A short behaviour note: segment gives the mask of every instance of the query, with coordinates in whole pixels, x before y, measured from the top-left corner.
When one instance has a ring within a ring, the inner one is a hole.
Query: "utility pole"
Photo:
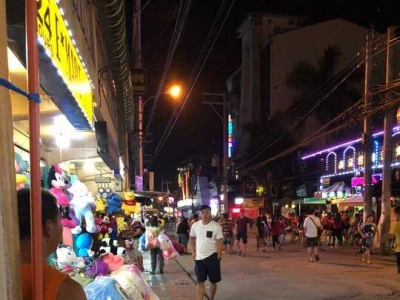
[[[223,95],[223,186],[223,190],[222,190],[224,198],[223,200],[224,206],[222,210],[221,208],[221,212],[229,212],[228,207],[229,203],[228,194],[228,134],[227,125],[228,121],[227,104],[227,92],[224,92]]]
[[[134,33],[133,47],[135,55],[134,62],[135,68],[142,68],[141,47],[141,0],[134,0],[134,29],[135,35]],[[138,107],[138,128],[137,133],[138,153],[138,157],[136,169],[136,173],[143,181],[143,173],[144,169],[143,160],[143,96],[139,95],[136,100]]]
[[[363,221],[366,222],[366,217],[372,213],[372,157],[373,149],[372,145],[371,124],[371,119],[368,115],[364,119],[363,133],[362,138],[364,150],[364,198]],[[373,70],[373,34],[368,34],[366,39],[365,50],[365,70],[364,93],[364,108],[366,112],[369,110],[370,103],[369,98],[369,94],[372,88]]]
[[[215,102],[203,101],[202,104],[207,104],[211,107],[221,120],[223,124],[223,132],[222,137],[223,139],[222,143],[223,147],[223,161],[222,166],[223,170],[222,175],[223,176],[222,181],[223,207],[221,208],[221,212],[229,212],[228,185],[228,132],[227,128],[228,118],[228,96],[227,91],[223,93],[203,93],[203,95],[207,96],[222,97],[222,102]],[[223,110],[222,117],[218,112],[213,105],[222,106]]]
[[[2,171],[0,175],[0,254],[0,268],[2,271],[0,278],[0,299],[9,300],[22,299],[22,295],[20,289],[20,265],[19,249],[18,218],[16,201],[16,192],[13,140],[12,114],[10,92],[4,87],[0,87],[0,109],[2,116],[0,119],[0,134],[1,138],[0,149],[2,156],[0,160],[0,167]],[[4,0],[0,0],[0,38],[0,78],[9,79],[7,51],[6,5]]]
[[[164,179],[162,182],[163,188],[165,183],[166,187],[166,192],[168,193],[170,192],[169,188],[169,184],[173,183],[172,182],[167,180],[164,181]],[[164,191],[164,188],[163,189],[162,187],[162,191]]]
[[[391,187],[392,183],[391,176],[392,171],[391,168],[393,149],[392,151],[392,126],[393,126],[395,110],[394,109],[390,109],[385,112],[384,123],[383,159],[383,168],[381,208],[381,215],[379,223],[380,235],[379,233],[380,241],[380,251],[382,255],[389,255],[390,251],[390,244],[389,237],[391,209]],[[389,87],[394,77],[394,51],[391,46],[391,42],[394,37],[394,27],[388,27],[387,40],[386,63],[386,87]],[[386,101],[390,101],[390,99],[386,99]]]

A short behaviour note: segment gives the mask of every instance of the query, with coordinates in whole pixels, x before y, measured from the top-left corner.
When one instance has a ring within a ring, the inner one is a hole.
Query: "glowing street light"
[[[179,85],[175,85],[173,86],[169,89],[168,94],[170,94],[172,97],[177,98],[181,95],[181,91],[182,91],[181,87]]]

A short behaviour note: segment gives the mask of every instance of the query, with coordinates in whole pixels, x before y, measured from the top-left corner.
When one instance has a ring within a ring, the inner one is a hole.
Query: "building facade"
[[[294,98],[298,92],[286,85],[287,77],[290,71],[300,62],[305,62],[316,66],[319,60],[329,46],[337,46],[341,52],[336,72],[342,70],[351,59],[357,56],[363,46],[368,30],[357,25],[341,19],[337,19],[321,23],[305,26],[305,20],[299,17],[254,14],[247,17],[238,29],[239,37],[242,41],[242,61],[241,68],[228,79],[227,86],[231,99],[232,120],[235,125],[233,134],[235,143],[233,150],[233,157],[239,157],[244,155],[250,141],[250,133],[246,128],[251,124],[261,124],[277,113],[286,111],[293,103]]]

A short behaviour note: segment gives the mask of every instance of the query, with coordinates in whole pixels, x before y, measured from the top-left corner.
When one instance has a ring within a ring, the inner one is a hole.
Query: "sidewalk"
[[[158,269],[156,270],[156,274],[152,275],[149,273],[151,269],[150,264],[150,257],[149,253],[144,253],[144,264],[145,272],[143,272],[143,276],[156,295],[162,300],[179,300],[196,299],[196,284],[179,264],[176,260],[165,262],[164,274],[158,274]],[[190,258],[190,254],[185,256]]]

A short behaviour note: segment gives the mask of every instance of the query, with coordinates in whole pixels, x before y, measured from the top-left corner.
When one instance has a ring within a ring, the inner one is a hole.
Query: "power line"
[[[351,107],[343,113],[340,117],[336,118],[324,126],[315,133],[309,137],[307,137],[300,142],[295,145],[268,159],[253,165],[248,168],[251,169],[257,169],[281,157],[283,157],[291,153],[299,148],[309,144],[313,141],[317,139],[344,128],[349,127],[351,123],[355,124],[357,120],[349,118],[347,122],[342,122],[342,124],[325,132],[318,134],[317,133],[321,132],[334,123],[333,121],[343,120],[345,115],[350,115],[354,114],[354,107]],[[392,102],[383,104],[382,105],[371,110],[364,114],[368,115],[372,115],[380,111],[383,111],[391,107],[394,107],[400,103],[400,98],[396,98]],[[363,98],[360,101],[356,103],[358,105],[363,102]]]
[[[272,132],[266,132],[256,145],[251,148],[250,153],[241,158],[238,162],[238,164],[246,164],[255,159],[264,152],[270,147],[280,140],[289,132],[305,119],[309,114],[325,100],[328,98],[331,93],[335,91],[338,86],[342,83],[353,73],[359,68],[358,63],[355,67],[346,74],[341,73],[330,79],[328,83],[324,84],[321,89],[317,91],[314,95],[307,100],[306,103],[303,102],[293,109],[288,111],[287,116],[290,119],[292,116],[296,118],[292,121],[292,126],[283,133],[282,133],[280,129],[276,129]],[[258,150],[259,148],[264,148],[260,153]],[[332,89],[327,93],[325,91],[330,88]],[[259,153],[254,155],[256,151]],[[319,101],[315,102],[316,98]],[[323,97],[318,99],[321,95]],[[269,144],[265,149],[267,143]],[[336,82],[340,79],[339,83]],[[332,87],[333,83],[335,85]],[[308,107],[312,105],[312,107]],[[323,95],[321,94],[326,93]]]
[[[149,131],[153,118],[154,118],[159,96],[162,92],[162,90],[166,81],[168,72],[172,63],[173,58],[179,42],[181,38],[183,30],[190,8],[191,4],[191,0],[186,0],[185,6],[183,4],[184,0],[181,0],[177,19],[171,41],[169,45],[169,48],[162,75],[160,81],[156,96],[153,103],[152,109],[150,113],[146,128],[144,134],[144,138],[146,137]]]
[[[175,109],[174,113],[171,117],[167,127],[165,130],[159,143],[157,146],[153,156],[151,164],[157,157],[161,151],[172,131],[187,101],[194,87],[215,44],[226,21],[234,5],[235,1],[224,0],[220,7],[220,9],[214,22],[211,30],[202,48],[198,58],[187,83],[186,86],[184,99],[181,105]],[[225,14],[225,17],[222,17],[223,12],[227,2],[231,2]],[[222,22],[217,30],[218,22]]]
[[[320,97],[330,86],[334,84],[336,80],[339,80],[341,76],[345,76],[344,73],[355,65],[353,63],[357,63],[359,68],[363,62],[363,60],[357,58],[364,52],[362,48],[347,64],[345,68],[341,70],[339,74],[334,74],[328,81],[318,88],[318,89],[306,102],[302,102],[299,104],[293,104],[291,108],[286,111],[286,118],[290,119],[294,117],[296,121],[300,117],[297,117],[297,115],[301,114],[303,108],[307,106],[314,102],[314,98]],[[281,136],[280,130],[276,130],[271,133],[270,131],[266,132],[259,137],[257,143],[249,151],[257,151],[258,148],[263,147],[269,142],[273,135]],[[247,156],[252,156],[252,154],[247,154],[238,159],[239,165],[243,160],[247,160]],[[379,44],[375,43],[375,49],[382,45],[387,46],[387,40],[383,43]],[[375,40],[375,42],[382,40],[385,40],[386,36],[387,35],[383,35]],[[372,56],[375,56],[386,50],[386,48],[384,48],[377,52]]]
[[[321,103],[328,98],[331,93],[351,75],[360,65],[364,61],[362,61],[344,78],[337,84],[335,86],[330,92],[321,99],[304,115],[296,119],[293,125],[283,133],[278,129],[271,133],[270,132],[268,137],[263,139],[251,149],[252,152],[244,156],[240,159],[238,163],[240,168],[245,166],[258,157],[273,145],[277,143],[280,140],[289,132],[293,129],[303,120]],[[387,43],[385,47],[372,55],[375,56],[386,50],[387,46]],[[257,153],[253,153],[260,147],[266,147]],[[396,42],[389,46],[391,47],[395,45],[398,41],[398,39],[392,39]],[[384,39],[381,36],[380,39]]]

